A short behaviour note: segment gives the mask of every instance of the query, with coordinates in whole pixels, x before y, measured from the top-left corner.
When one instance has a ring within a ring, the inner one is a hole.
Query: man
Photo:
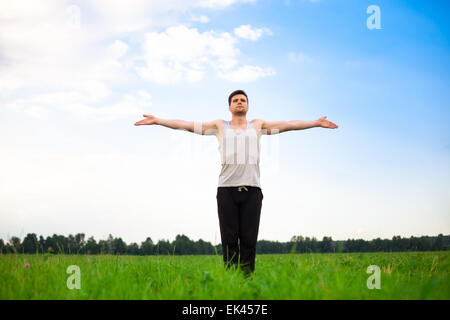
[[[338,126],[322,117],[315,121],[303,121],[299,120],[271,122],[260,119],[255,119],[249,122],[246,117],[249,108],[247,94],[242,90],[236,90],[230,94],[228,100],[229,110],[232,115],[232,121],[217,120],[206,122],[190,122],[182,120],[172,120],[160,119],[150,115],[144,115],[145,119],[135,123],[136,126],[157,124],[174,129],[180,129],[203,135],[215,135],[218,139],[222,162],[217,193],[217,203],[223,253],[223,260],[227,268],[240,266],[247,277],[254,271],[257,239],[263,196],[260,184],[259,159],[259,142],[262,134],[277,134],[292,130],[299,130],[317,127],[334,129]]]

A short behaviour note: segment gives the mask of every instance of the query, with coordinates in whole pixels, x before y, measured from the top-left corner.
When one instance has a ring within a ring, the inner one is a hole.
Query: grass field
[[[225,271],[220,256],[148,256],[74,255],[0,255],[0,299],[194,299],[273,299],[277,300],[304,299],[450,299],[449,258],[450,252],[435,252],[314,254],[268,255],[257,255],[256,270],[252,277],[247,279],[238,271]],[[367,281],[374,273],[367,273],[368,265],[377,265],[380,269],[380,289],[368,289]],[[67,282],[73,283],[74,272],[66,273],[71,264],[79,267],[81,289],[68,289]]]

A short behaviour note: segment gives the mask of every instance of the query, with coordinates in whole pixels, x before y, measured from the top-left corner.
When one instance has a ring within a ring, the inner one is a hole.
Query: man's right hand
[[[158,118],[152,115],[144,115],[146,114],[142,115],[147,118],[146,119],[139,121],[135,123],[135,126],[144,125],[150,125],[157,124]]]

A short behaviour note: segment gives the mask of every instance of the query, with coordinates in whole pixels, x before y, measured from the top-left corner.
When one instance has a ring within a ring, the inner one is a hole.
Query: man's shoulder
[[[214,120],[214,122],[216,126],[216,127],[219,131],[220,132],[221,132],[224,126],[225,120],[221,119],[216,119],[218,120]]]
[[[257,118],[250,121],[254,124],[260,124],[264,123],[264,121],[266,120]]]

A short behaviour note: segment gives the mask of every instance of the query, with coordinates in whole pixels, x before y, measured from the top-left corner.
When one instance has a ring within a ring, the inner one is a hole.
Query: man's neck
[[[247,124],[247,120],[245,116],[237,116],[233,115],[232,117],[231,124],[234,126],[245,126]]]

